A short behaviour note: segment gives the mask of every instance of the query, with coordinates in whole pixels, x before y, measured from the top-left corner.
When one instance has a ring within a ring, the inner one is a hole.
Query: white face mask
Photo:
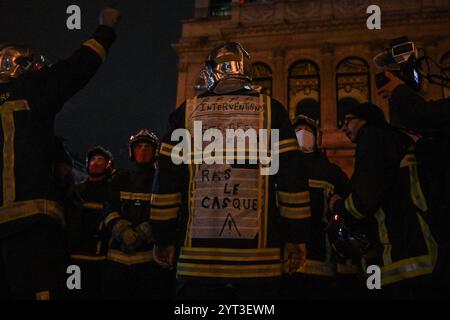
[[[296,134],[299,146],[301,151],[305,153],[310,153],[314,152],[315,146],[315,138],[314,134],[306,130],[303,129],[298,131],[297,130]]]

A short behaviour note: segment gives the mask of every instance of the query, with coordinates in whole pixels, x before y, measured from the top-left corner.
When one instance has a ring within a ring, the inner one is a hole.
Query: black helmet
[[[109,170],[112,166],[113,162],[114,161],[112,153],[103,147],[99,145],[94,147],[89,150],[86,156],[86,169],[89,175],[89,164],[92,158],[97,155],[100,155],[104,157],[107,163],[106,170],[107,168],[106,172],[108,175],[108,168]]]
[[[371,244],[366,234],[362,232],[357,231],[355,226],[350,227],[342,217],[338,214],[333,214],[329,223],[326,229],[329,241],[333,250],[339,257],[347,259],[354,259],[358,260],[367,253],[368,253],[371,248]]]
[[[135,161],[134,156],[133,150],[136,144],[140,142],[146,142],[153,146],[155,153],[154,161],[155,161],[157,157],[157,153],[159,149],[160,141],[156,134],[146,129],[140,129],[136,134],[131,136],[129,139],[129,158],[131,161]]]

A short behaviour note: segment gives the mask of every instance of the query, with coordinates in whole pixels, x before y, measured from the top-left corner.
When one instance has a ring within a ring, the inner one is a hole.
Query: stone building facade
[[[195,18],[183,22],[181,39],[173,46],[179,56],[179,70],[177,100],[178,105],[195,94],[194,84],[206,56],[210,49],[225,41],[239,41],[250,52],[254,65],[255,81],[264,87],[265,92],[271,95],[286,107],[292,120],[300,110],[318,120],[324,133],[323,145],[332,161],[338,164],[350,175],[352,171],[354,147],[339,129],[341,118],[340,110],[348,103],[370,101],[382,107],[388,117],[388,104],[376,94],[375,76],[378,71],[372,61],[375,55],[386,49],[390,40],[402,36],[407,36],[419,46],[426,49],[426,54],[446,67],[445,71],[450,76],[450,0],[401,0],[395,1],[379,0],[375,1],[355,0],[318,0],[312,1],[296,0],[196,0]],[[369,16],[366,11],[371,4],[377,4],[381,9],[381,30],[369,30],[365,24]],[[428,87],[428,98],[440,98],[450,95],[450,91],[434,85]],[[431,65],[432,72],[438,72],[435,66]]]

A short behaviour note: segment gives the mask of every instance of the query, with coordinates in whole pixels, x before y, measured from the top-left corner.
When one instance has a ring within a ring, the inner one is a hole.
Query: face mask
[[[314,152],[315,144],[315,138],[314,134],[306,130],[300,130],[296,132],[296,134],[299,146],[301,151],[305,153],[310,153]]]

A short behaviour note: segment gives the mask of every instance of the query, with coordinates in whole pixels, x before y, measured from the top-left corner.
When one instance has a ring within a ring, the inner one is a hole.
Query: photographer
[[[355,170],[350,182],[351,186],[351,194],[344,199],[334,196],[331,200],[331,209],[348,222],[367,225],[368,235],[372,243],[372,255],[365,258],[367,265],[378,265],[381,269],[382,298],[404,299],[426,297],[428,293],[429,276],[434,269],[437,247],[426,222],[428,215],[427,205],[422,193],[420,180],[417,176],[417,163],[414,147],[414,137],[387,124],[382,109],[370,103],[364,103],[345,109],[345,119],[342,130],[351,141],[356,144],[355,161]]]
[[[406,85],[404,81],[398,78],[389,72],[385,72],[385,76],[390,80],[387,84],[378,90],[378,94],[385,98],[390,98],[391,111],[409,130],[419,132],[432,132],[439,133],[450,139],[450,98],[442,99],[434,101],[427,101],[421,96]]]

